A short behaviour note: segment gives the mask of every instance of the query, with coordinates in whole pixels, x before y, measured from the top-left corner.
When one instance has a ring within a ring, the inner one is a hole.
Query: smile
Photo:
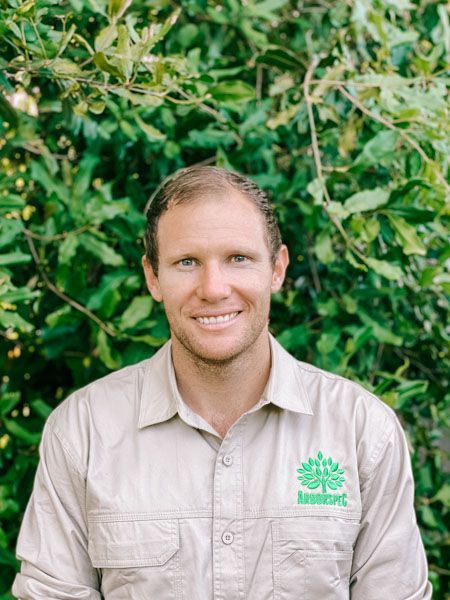
[[[203,317],[196,317],[196,320],[203,325],[212,325],[225,323],[229,322],[234,319],[238,316],[239,312],[234,312],[226,314],[217,316]]]

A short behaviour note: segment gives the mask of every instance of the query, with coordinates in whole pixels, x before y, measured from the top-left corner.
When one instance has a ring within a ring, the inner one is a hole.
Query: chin
[[[193,346],[185,347],[194,358],[206,364],[217,365],[223,365],[231,362],[242,354],[245,350],[245,348],[232,347],[226,348],[219,348],[197,347]]]
[[[213,343],[203,343],[199,340],[188,338],[184,336],[175,336],[177,340],[182,347],[196,362],[200,362],[211,365],[225,365],[232,362],[245,352],[249,350],[256,340],[252,339],[246,340],[227,340],[217,341]]]

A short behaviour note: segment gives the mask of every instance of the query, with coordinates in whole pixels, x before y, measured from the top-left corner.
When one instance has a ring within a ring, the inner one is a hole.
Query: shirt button
[[[233,463],[233,457],[230,455],[224,455],[222,459],[223,464],[226,466],[231,466]]]
[[[225,532],[224,534],[223,532],[222,539],[223,543],[227,545],[231,544],[234,540],[234,535],[230,532]]]

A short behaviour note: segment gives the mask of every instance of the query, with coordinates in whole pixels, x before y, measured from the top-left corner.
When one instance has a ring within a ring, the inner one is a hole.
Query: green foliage
[[[427,550],[436,598],[443,598],[448,584],[449,494],[443,436],[448,425],[449,311],[449,182],[450,130],[448,96],[450,49],[449,8],[443,0],[321,2],[313,0],[184,1],[175,13],[167,0],[23,0],[0,0],[0,133],[0,323],[1,327],[0,468],[0,598],[6,598],[17,565],[13,550],[18,527],[32,485],[40,433],[46,416],[70,391],[112,370],[150,356],[169,336],[162,309],[148,298],[140,268],[145,203],[165,176],[184,165],[216,163],[248,174],[272,196],[292,256],[286,285],[273,301],[271,329],[286,348],[298,357],[363,383],[399,413],[411,443],[416,484],[417,512]]]

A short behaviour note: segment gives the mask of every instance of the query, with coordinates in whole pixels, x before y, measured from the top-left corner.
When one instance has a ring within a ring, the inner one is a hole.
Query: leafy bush
[[[2,116],[0,150],[0,322],[2,329],[0,423],[0,598],[7,598],[15,570],[14,545],[23,511],[29,496],[37,460],[37,447],[45,417],[69,392],[110,371],[150,356],[169,336],[163,312],[146,293],[140,267],[145,204],[165,176],[180,167],[199,163],[222,165],[248,174],[272,196],[292,256],[284,291],[274,298],[270,328],[287,349],[298,357],[363,383],[399,413],[411,443],[416,484],[417,512],[428,555],[436,598],[443,598],[448,584],[449,536],[446,522],[450,501],[442,433],[448,428],[448,378],[449,206],[448,159],[450,152],[448,91],[450,51],[449,5],[441,0],[357,0],[346,2],[267,0],[184,1],[175,13],[169,0],[0,0],[0,111]]]

